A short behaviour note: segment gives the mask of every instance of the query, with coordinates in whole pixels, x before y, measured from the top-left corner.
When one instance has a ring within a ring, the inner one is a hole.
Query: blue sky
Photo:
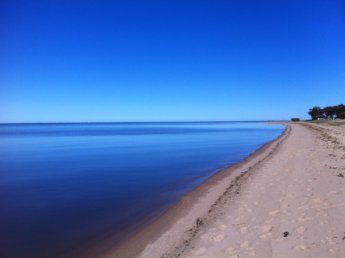
[[[323,106],[344,103],[345,97],[345,2],[340,0],[310,1],[283,0],[259,1],[194,1],[190,0],[158,1],[47,0],[37,1],[4,0],[0,5],[0,101],[0,122],[140,121],[235,120],[288,119],[292,117],[307,118],[307,108],[317,105]]]

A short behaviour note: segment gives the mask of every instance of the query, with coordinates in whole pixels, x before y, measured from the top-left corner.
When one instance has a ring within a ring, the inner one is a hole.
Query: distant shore
[[[242,183],[247,179],[252,168],[259,164],[273,153],[289,134],[290,129],[287,127],[283,134],[277,139],[266,144],[248,157],[243,161],[220,171],[209,178],[195,189],[181,199],[177,204],[170,208],[157,219],[155,221],[144,227],[122,244],[102,254],[100,257],[142,257],[160,257],[168,252],[175,251],[175,247],[182,246],[197,232],[199,227],[204,224],[204,220],[208,220],[218,212],[219,207],[223,201],[231,195],[236,194]],[[95,249],[95,253],[89,253],[89,258],[99,252]],[[148,254],[144,254],[146,249],[149,248]]]

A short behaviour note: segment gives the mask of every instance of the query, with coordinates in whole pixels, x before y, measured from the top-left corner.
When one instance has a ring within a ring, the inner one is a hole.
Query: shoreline
[[[193,235],[195,235],[199,227],[208,221],[215,214],[222,202],[223,197],[230,197],[227,195],[237,194],[241,185],[247,178],[252,170],[267,158],[271,156],[280,145],[288,136],[291,129],[289,125],[284,123],[287,126],[279,137],[263,145],[254,152],[238,163],[232,165],[219,170],[194,189],[181,198],[178,202],[170,207],[156,218],[144,225],[122,242],[114,246],[111,241],[107,244],[97,247],[92,250],[82,254],[83,257],[153,257],[161,257],[170,253],[178,251],[175,247],[186,245]],[[147,256],[145,252],[149,253]]]
[[[345,225],[344,221],[345,213],[345,126],[314,125],[309,123],[289,123],[290,127],[289,135],[279,147],[260,164],[255,167],[254,173],[247,177],[245,183],[239,183],[239,191],[234,194],[225,194],[223,203],[217,207],[215,214],[203,222],[188,241],[181,244],[179,248],[164,254],[164,257],[186,257],[190,258],[211,257],[229,257],[233,258],[246,257],[265,257],[282,258],[299,257],[303,258],[312,257],[345,257]],[[146,248],[140,257],[157,257],[157,241]],[[162,249],[167,247],[161,241]]]

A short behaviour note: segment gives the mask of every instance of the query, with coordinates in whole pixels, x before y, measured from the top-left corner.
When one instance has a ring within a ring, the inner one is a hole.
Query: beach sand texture
[[[205,258],[220,257],[238,258],[257,257],[345,257],[345,127],[320,125],[303,123],[299,124],[290,124],[288,129],[280,139],[266,146],[241,164],[221,172],[196,189],[188,198],[194,202],[175,207],[171,212],[176,218],[164,224],[164,214],[160,220],[166,227],[157,235],[156,229],[163,226],[149,227],[145,230],[151,232],[141,244],[146,243],[137,257],[201,257]]]

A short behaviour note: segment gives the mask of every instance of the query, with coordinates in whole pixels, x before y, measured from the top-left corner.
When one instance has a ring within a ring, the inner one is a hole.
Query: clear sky
[[[142,121],[233,120],[288,119],[292,117],[306,118],[308,107],[340,104],[345,102],[345,2],[341,0],[273,0],[269,1],[247,0],[208,1],[196,0],[119,1],[87,0],[1,0],[0,8],[0,122]]]

